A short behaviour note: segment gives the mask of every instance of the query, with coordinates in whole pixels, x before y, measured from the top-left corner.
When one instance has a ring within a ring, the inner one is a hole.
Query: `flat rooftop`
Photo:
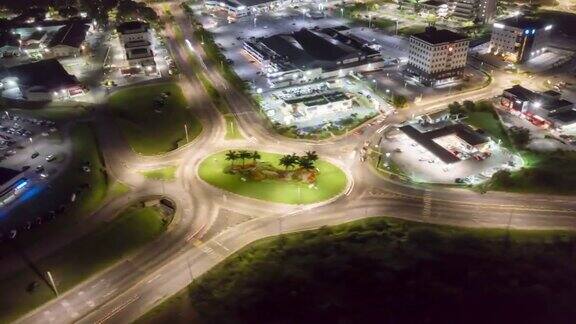
[[[530,28],[539,29],[544,28],[547,24],[546,22],[538,19],[522,17],[512,17],[508,18],[498,22],[506,26],[513,27],[521,29],[525,29]]]
[[[60,28],[52,38],[49,43],[49,47],[55,47],[53,46],[63,45],[72,47],[79,48],[86,38],[86,34],[89,29],[88,25],[81,22],[75,22]]]
[[[512,87],[504,90],[504,92],[510,94],[519,100],[524,101],[534,102],[538,102],[542,105],[539,108],[544,110],[551,111],[561,108],[573,105],[573,103],[567,100],[559,98],[559,94],[555,91],[549,92],[549,91],[542,93],[535,92],[519,85],[515,85]]]
[[[349,99],[347,95],[342,92],[338,91],[333,91],[331,92],[327,92],[325,93],[291,99],[284,101],[288,104],[296,104],[301,103],[307,106],[313,106],[324,105],[332,102],[336,102]]]
[[[462,41],[468,38],[464,35],[445,29],[437,29],[434,27],[428,27],[425,32],[419,33],[412,35],[412,37],[419,39],[426,42],[434,45],[439,44],[450,42]]]
[[[0,186],[2,186],[10,181],[15,177],[20,174],[20,172],[15,170],[2,167],[0,167]]]
[[[268,37],[261,38],[247,42],[250,46],[272,57],[277,63],[284,61],[287,65],[292,64],[299,68],[332,67],[339,62],[349,59],[361,59],[371,56],[379,55],[379,52],[369,47],[368,42],[352,35],[345,34],[339,30],[333,28],[317,29],[308,29],[304,28],[289,34],[278,34]]]
[[[398,128],[409,137],[425,148],[445,163],[450,164],[461,161],[458,157],[448,150],[434,141],[435,139],[453,134],[460,138],[468,144],[474,146],[488,142],[488,138],[484,135],[474,130],[467,125],[460,123],[450,124],[443,127],[434,129],[427,131],[423,131],[411,125],[406,125]]]
[[[59,62],[57,59],[50,59],[48,60],[42,60],[37,62],[20,65],[8,68],[0,71],[0,79],[6,78],[8,77],[15,78],[17,83],[21,87],[27,87],[29,88],[34,86],[43,88],[47,90],[64,88],[66,87],[78,85],[78,81],[75,76],[69,74]]]

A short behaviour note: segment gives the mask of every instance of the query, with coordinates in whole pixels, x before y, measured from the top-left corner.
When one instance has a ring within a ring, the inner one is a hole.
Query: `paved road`
[[[161,301],[181,290],[195,278],[247,244],[264,237],[345,222],[366,217],[384,215],[424,222],[475,227],[547,228],[576,228],[576,206],[570,197],[495,193],[480,194],[460,189],[442,189],[407,185],[379,177],[369,166],[360,161],[357,152],[365,140],[371,140],[383,126],[400,122],[412,116],[435,111],[454,100],[489,98],[495,96],[511,79],[505,75],[494,74],[495,82],[488,87],[468,93],[441,98],[426,98],[423,102],[365,129],[363,135],[349,135],[319,143],[287,139],[271,132],[256,113],[247,97],[230,87],[208,60],[193,36],[190,22],[178,6],[172,3],[171,11],[185,38],[191,41],[195,52],[178,43],[171,25],[167,29],[169,45],[182,72],[180,83],[188,100],[195,103],[196,114],[204,125],[203,132],[190,145],[160,157],[141,157],[130,150],[118,130],[105,114],[99,117],[99,135],[110,174],[133,187],[132,200],[147,195],[167,195],[177,202],[177,217],[165,235],[142,250],[26,315],[18,323],[124,323],[133,321]],[[350,177],[346,193],[331,201],[310,206],[297,206],[268,203],[227,193],[208,185],[198,178],[196,170],[203,157],[230,147],[246,147],[265,151],[300,152],[314,149],[324,158],[340,166]],[[188,55],[195,55],[205,63],[205,73],[228,100],[245,140],[224,140],[225,130],[224,121],[213,106],[188,63]],[[179,164],[176,182],[163,184],[145,179],[137,171],[170,164]],[[217,222],[229,214],[246,216],[246,221],[231,225]],[[119,208],[120,202],[115,202],[111,208]]]

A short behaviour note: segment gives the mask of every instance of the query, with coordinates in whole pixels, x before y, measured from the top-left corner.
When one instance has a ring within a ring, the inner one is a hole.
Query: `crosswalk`
[[[430,190],[425,190],[424,194],[423,195],[423,205],[422,216],[425,218],[430,217],[432,213],[432,194]]]

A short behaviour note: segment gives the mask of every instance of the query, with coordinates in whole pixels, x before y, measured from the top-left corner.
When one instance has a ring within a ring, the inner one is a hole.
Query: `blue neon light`
[[[525,34],[528,35],[530,32],[530,30],[525,30]]]
[[[26,180],[24,180],[18,184],[15,188],[16,192],[17,191],[25,187],[28,183],[28,181]]]
[[[535,31],[537,30],[533,29],[532,28],[532,32],[530,33],[535,34]]]

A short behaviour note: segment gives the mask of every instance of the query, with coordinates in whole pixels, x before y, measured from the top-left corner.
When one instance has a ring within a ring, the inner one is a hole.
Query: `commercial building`
[[[223,11],[231,18],[233,19],[270,11],[278,7],[301,2],[297,0],[289,1],[291,0],[205,0],[204,3],[205,7],[210,10]]]
[[[469,44],[469,40],[463,35],[447,30],[441,30],[434,27],[427,27],[425,32],[415,34],[410,37],[409,59],[406,72],[414,76],[422,83],[426,85],[434,85],[449,82],[460,78],[463,74],[467,61],[467,55]]]
[[[452,15],[455,17],[471,21],[477,22],[481,22],[485,23],[491,21],[494,17],[496,13],[497,4],[497,0],[456,0],[453,4],[453,11]]]
[[[374,71],[382,68],[384,64],[382,57],[379,51],[375,49],[373,44],[350,33],[347,27],[342,27],[318,29],[302,29],[289,34],[279,34],[267,37],[250,40],[244,43],[244,48],[246,52],[261,64],[271,86],[278,87],[311,82],[317,80],[326,79],[345,75],[351,72],[363,72]]]
[[[51,57],[60,57],[77,56],[84,50],[85,46],[84,44],[87,33],[91,26],[81,22],[72,22],[59,29],[51,39],[47,47]]]
[[[133,68],[140,70],[147,74],[156,72],[156,63],[154,57],[154,53],[152,49],[152,37],[151,32],[147,23],[139,21],[131,21],[120,24],[117,28],[120,42],[124,47],[126,54],[126,60],[131,72]]]
[[[0,208],[10,203],[16,199],[25,189],[29,183],[28,179],[22,176],[22,173],[18,171],[2,167],[0,167]]]
[[[20,44],[20,40],[13,34],[9,32],[0,32],[0,57],[8,57],[15,56],[19,55],[21,51]]]
[[[483,159],[491,154],[490,151],[491,147],[489,138],[482,133],[473,129],[469,126],[461,123],[447,120],[441,122],[433,123],[410,124],[399,127],[399,129],[414,141],[423,147],[445,164],[453,164],[470,158]]]
[[[119,39],[122,45],[132,41],[151,41],[151,36],[148,23],[140,21],[128,21],[130,22],[125,22],[117,26],[117,31],[119,35]]]
[[[285,117],[283,121],[287,124],[291,123],[296,120],[304,120],[329,114],[335,112],[349,110],[352,106],[353,102],[352,97],[340,91],[334,90],[326,90],[326,91],[309,95],[299,96],[288,99],[285,100],[281,108],[282,113]]]
[[[490,43],[490,51],[496,55],[500,55],[506,60],[512,62],[524,63],[530,59],[545,52],[548,40],[553,26],[542,21],[520,17],[513,17],[494,23]]]
[[[521,117],[529,121],[535,125],[545,128],[554,128],[565,131],[576,129],[576,111],[573,103],[567,100],[561,98],[561,94],[555,91],[535,92],[518,85],[516,85],[508,89],[504,90],[500,102],[501,106],[507,109],[512,113]]]
[[[74,76],[69,74],[56,59],[50,59],[12,67],[0,71],[0,79],[2,83],[4,92],[16,89],[20,91],[22,99],[32,101],[48,101],[56,99],[63,99],[83,94],[85,90]]]

